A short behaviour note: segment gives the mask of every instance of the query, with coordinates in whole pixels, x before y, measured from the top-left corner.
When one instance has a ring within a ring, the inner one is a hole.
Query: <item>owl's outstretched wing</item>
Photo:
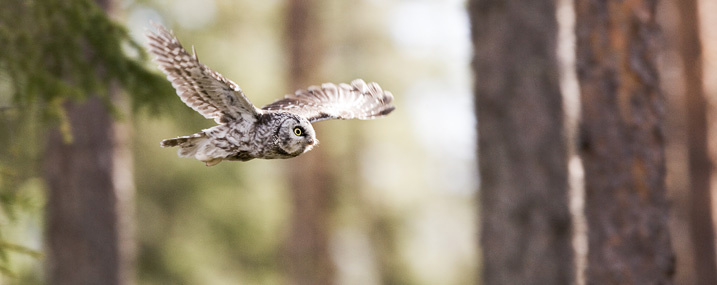
[[[213,119],[220,124],[239,119],[250,120],[256,120],[256,116],[260,111],[245,96],[237,84],[225,78],[205,65],[199,62],[197,54],[193,48],[193,56],[187,52],[171,31],[158,24],[154,24],[158,32],[154,33],[150,32],[147,33],[149,51],[155,55],[155,60],[158,64],[160,69],[164,72],[179,96],[184,103],[208,119]]]
[[[325,83],[320,86],[312,86],[305,90],[298,90],[295,94],[289,95],[263,107],[262,110],[280,110],[290,112],[303,117],[313,122],[329,119],[372,119],[387,115],[396,108],[392,104],[393,97],[390,92],[382,90],[376,82],[366,83],[360,79],[352,80],[351,85],[342,83],[338,85],[331,83]]]

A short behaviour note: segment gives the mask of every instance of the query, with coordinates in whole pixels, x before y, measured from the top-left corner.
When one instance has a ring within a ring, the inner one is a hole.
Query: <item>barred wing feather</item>
[[[195,49],[191,56],[172,33],[161,25],[154,25],[159,32],[155,33],[147,32],[149,51],[155,55],[155,60],[159,65],[160,69],[164,72],[179,96],[184,103],[208,119],[213,119],[218,123],[225,123],[229,121],[241,119],[248,120],[256,120],[256,116],[260,111],[245,96],[239,86],[203,64],[199,62]]]
[[[385,116],[395,109],[392,103],[393,97],[390,92],[382,90],[376,82],[367,83],[360,79],[356,79],[349,84],[341,84],[325,83],[320,86],[312,86],[304,90],[298,90],[295,94],[287,95],[283,98],[261,108],[265,110],[272,111],[287,111],[306,118],[311,122],[332,119],[359,119],[366,120]]]

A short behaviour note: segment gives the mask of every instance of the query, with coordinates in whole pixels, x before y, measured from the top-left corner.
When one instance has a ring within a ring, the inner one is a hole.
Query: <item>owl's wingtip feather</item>
[[[391,105],[381,111],[379,114],[379,116],[383,116],[387,115],[395,110],[395,106]]]
[[[198,54],[196,50],[194,45],[192,45],[192,49],[193,55],[194,60],[199,61]]]

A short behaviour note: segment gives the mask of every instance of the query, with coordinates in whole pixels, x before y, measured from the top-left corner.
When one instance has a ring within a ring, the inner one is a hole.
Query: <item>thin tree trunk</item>
[[[289,161],[291,191],[293,206],[290,235],[285,244],[287,262],[286,267],[289,283],[298,285],[323,284],[333,284],[334,266],[329,253],[329,215],[333,204],[334,180],[327,161],[327,154],[319,147],[308,153]],[[316,0],[291,0],[288,4],[287,32],[290,69],[290,88],[295,89],[305,88],[309,85],[318,83],[314,76],[320,69],[322,42],[320,36],[317,13],[321,10]],[[320,135],[320,127],[314,126]]]
[[[657,20],[664,39],[675,39],[661,41],[658,59],[658,70],[661,76],[660,83],[666,102],[666,111],[665,126],[666,140],[665,144],[666,168],[666,185],[667,197],[670,208],[669,219],[670,238],[676,261],[673,280],[675,284],[696,284],[696,270],[693,245],[691,235],[690,211],[692,207],[690,199],[691,195],[687,131],[687,117],[684,81],[684,74],[679,56],[680,34],[678,28],[680,19],[677,6],[681,2],[673,1],[671,2],[664,2],[658,5]]]
[[[82,102],[68,102],[63,106],[68,117],[72,139],[71,143],[64,142],[61,130],[53,130],[48,137],[44,164],[44,176],[48,186],[47,219],[47,279],[49,284],[133,284],[132,260],[133,256],[132,231],[132,213],[134,189],[131,158],[128,145],[128,130],[124,124],[116,124],[101,99],[94,97]],[[110,0],[97,0],[100,6],[109,12]],[[117,92],[113,89],[109,93],[113,98]]]
[[[505,1],[471,0],[469,6],[475,55],[473,65],[475,72],[475,98],[478,126],[478,154],[481,186],[480,190],[481,244],[483,260],[483,280],[485,284],[574,284],[574,268],[571,241],[571,225],[568,198],[567,155],[566,140],[563,128],[564,116],[556,51],[558,27],[554,0],[526,1]]]
[[[697,284],[717,284],[717,265],[715,259],[715,245],[711,201],[712,201],[710,180],[713,167],[708,148],[708,119],[707,110],[708,104],[704,94],[703,81],[703,65],[697,0],[682,0],[677,6],[680,15],[679,24],[679,51],[683,64],[686,106],[687,132],[690,181],[691,189],[689,212],[691,236],[694,255],[694,261]]]
[[[614,0],[602,1],[578,0],[576,4],[577,60],[582,102],[581,151],[585,169],[586,213],[589,236],[589,247],[586,277],[589,284],[663,284],[672,282],[674,260],[669,238],[666,200],[663,122],[664,103],[659,88],[659,79],[655,66],[655,47],[657,26],[654,19],[656,0],[621,1]]]

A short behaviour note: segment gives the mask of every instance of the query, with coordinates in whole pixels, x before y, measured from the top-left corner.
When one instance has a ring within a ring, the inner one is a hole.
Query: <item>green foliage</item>
[[[19,0],[5,0],[0,11],[0,44],[3,48],[0,58],[0,67],[9,77],[7,81],[11,84],[13,107],[24,108],[30,105],[38,105],[42,107],[42,117],[57,122],[63,119],[61,103],[68,100],[81,100],[95,95],[105,99],[110,107],[109,91],[116,83],[130,94],[135,111],[142,105],[156,110],[162,101],[174,93],[162,77],[145,69],[144,64],[146,57],[144,50],[139,44],[131,40],[125,28],[111,20],[102,9],[91,0],[76,0],[72,1],[52,0],[35,1]],[[138,54],[137,58],[129,57],[127,53]]]
[[[0,240],[0,246],[3,250],[0,253],[0,259],[3,263],[7,262],[8,256],[8,252],[14,252],[24,254],[38,259],[43,257],[43,254],[35,250],[26,247],[21,245],[15,244]],[[15,276],[11,270],[4,265],[0,264],[0,273],[5,274],[11,276]]]
[[[0,219],[10,222],[15,221],[18,211],[33,211],[23,201],[24,197],[20,186],[31,178],[39,175],[43,134],[50,127],[58,125],[69,141],[69,124],[64,113],[63,102],[79,101],[95,96],[103,99],[108,109],[117,115],[117,109],[112,106],[111,90],[123,89],[130,96],[133,110],[147,109],[153,113],[159,111],[162,102],[173,96],[174,92],[162,75],[145,69],[146,54],[141,46],[131,39],[126,29],[109,18],[103,9],[91,0],[4,0],[0,5],[0,109],[0,183]],[[0,273],[9,273],[9,267],[4,265],[8,260],[8,251],[37,256],[32,250],[4,241],[6,235],[0,230]]]
[[[7,240],[22,240],[12,236],[13,225],[21,220],[23,216],[32,215],[38,216],[42,203],[37,202],[41,195],[41,191],[32,191],[42,189],[41,185],[33,185],[32,180],[39,168],[39,150],[42,140],[38,139],[41,127],[38,120],[31,119],[27,120],[22,119],[28,117],[38,117],[37,106],[29,106],[29,108],[9,108],[0,110],[0,141],[0,187],[0,226],[0,275],[5,275],[15,279],[16,275],[11,268],[16,266],[11,255],[24,255],[37,258],[37,253],[28,248],[10,242]],[[7,99],[2,97],[8,93],[0,93],[0,99]]]

